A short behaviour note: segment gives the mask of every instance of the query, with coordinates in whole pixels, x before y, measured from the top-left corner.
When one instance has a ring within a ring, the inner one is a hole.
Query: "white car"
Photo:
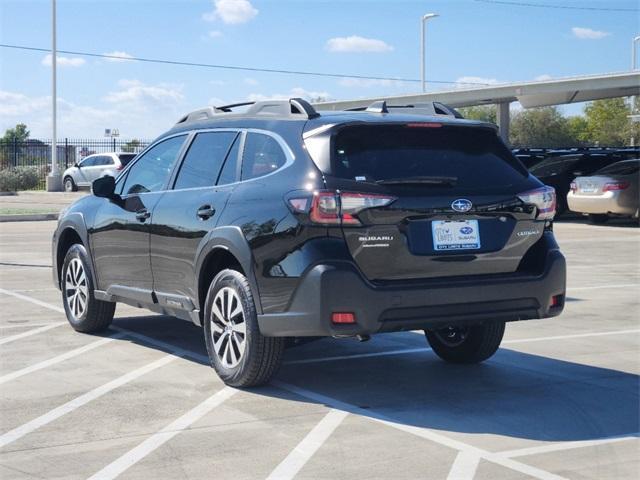
[[[134,153],[113,153],[102,153],[89,155],[73,166],[65,170],[63,174],[63,183],[65,192],[77,191],[79,187],[90,187],[94,180],[105,175],[116,176],[121,169],[137,155]]]

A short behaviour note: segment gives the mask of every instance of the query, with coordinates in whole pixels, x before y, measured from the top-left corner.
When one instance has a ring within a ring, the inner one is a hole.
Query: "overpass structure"
[[[313,105],[319,110],[342,110],[367,106],[375,101],[384,100],[391,105],[412,105],[417,106],[422,103],[437,101],[455,107],[461,107],[492,104],[497,105],[497,121],[502,139],[508,140],[509,134],[510,113],[509,108],[511,102],[518,101],[525,108],[575,103],[600,99],[640,95],[640,70],[631,72],[615,73],[523,82],[413,94],[318,103]]]

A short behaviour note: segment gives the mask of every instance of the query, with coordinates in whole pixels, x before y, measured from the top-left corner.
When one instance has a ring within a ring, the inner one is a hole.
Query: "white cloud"
[[[376,87],[395,87],[399,88],[403,87],[408,86],[408,83],[400,80],[380,79],[372,79],[350,78],[343,78],[338,81],[338,85],[345,87],[365,88]]]
[[[60,137],[79,138],[101,138],[105,128],[118,128],[123,138],[154,138],[160,133],[171,127],[177,119],[196,107],[190,105],[186,105],[181,91],[182,87],[163,84],[148,85],[136,80],[126,80],[118,83],[118,88],[91,104],[77,104],[58,96],[58,130]],[[51,134],[51,96],[30,96],[20,93],[0,90],[0,130],[15,126],[19,121],[27,124],[33,138],[49,138]]]
[[[571,30],[574,36],[579,39],[596,40],[604,38],[612,34],[611,33],[603,31],[594,30],[589,28],[579,27],[573,27]]]
[[[259,12],[257,9],[255,9],[249,0],[213,0],[214,10],[210,12],[203,14],[203,20],[210,21],[220,20],[226,24],[240,24],[245,23],[253,19]]]
[[[182,92],[182,86],[166,84],[148,85],[136,80],[131,80],[123,79],[118,82],[119,90],[107,93],[103,100],[109,103],[130,102],[143,102],[150,101],[158,103],[174,103],[184,99]]]
[[[257,80],[253,78],[244,78],[243,82],[247,85],[255,86],[259,84],[258,80]]]
[[[253,93],[247,96],[247,101],[277,100],[275,99],[287,99],[296,97],[303,98],[307,100],[314,100],[320,97],[324,99],[328,100],[332,97],[328,92],[322,91],[309,91],[299,87],[295,87],[287,94],[283,94],[279,93],[268,95],[257,93]]]
[[[83,65],[86,63],[84,59],[79,57],[66,57],[57,55],[57,67],[78,67]],[[41,64],[48,67],[52,66],[52,54],[47,54],[42,60]]]
[[[538,81],[542,81],[551,80],[553,77],[551,75],[547,74],[543,74],[534,78],[534,80]]]
[[[456,83],[455,88],[470,88],[475,86],[492,85],[500,83],[496,78],[489,78],[474,76],[464,76],[456,79]]]
[[[113,51],[111,52],[103,53],[111,58],[106,58],[105,60],[109,62],[125,62],[130,60],[130,59],[134,57],[130,54],[126,52],[122,51]]]
[[[223,33],[220,31],[216,30],[212,30],[207,33],[207,35],[208,37],[214,39],[219,38],[223,36]]]
[[[359,36],[354,35],[347,37],[338,37],[329,39],[326,44],[326,49],[331,52],[337,52],[341,53],[348,52],[372,52],[379,53],[392,51],[393,47],[381,40],[361,37]]]

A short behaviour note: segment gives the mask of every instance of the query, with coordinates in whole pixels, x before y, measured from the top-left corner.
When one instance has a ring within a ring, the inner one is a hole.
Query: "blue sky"
[[[631,37],[640,33],[638,13],[628,12],[527,7],[473,0],[390,1],[248,0],[196,0],[76,1],[58,0],[58,49],[240,66],[419,79],[419,19],[424,13],[435,12],[441,16],[429,21],[427,37],[427,80],[496,83],[629,70]],[[60,53],[59,66],[59,136],[100,137],[106,128],[118,128],[123,137],[153,137],[170,127],[184,113],[204,105],[275,96],[321,96],[337,99],[416,92],[420,85],[414,82],[357,80],[260,73],[108,60]],[[45,53],[0,49],[0,130],[22,121],[28,124],[34,137],[50,137],[50,72]],[[0,0],[0,43],[49,48],[51,8],[49,0]],[[638,9],[637,0],[527,0],[531,3],[557,6]],[[428,90],[456,88],[454,84],[430,83]],[[568,113],[579,113],[580,107],[564,107]]]

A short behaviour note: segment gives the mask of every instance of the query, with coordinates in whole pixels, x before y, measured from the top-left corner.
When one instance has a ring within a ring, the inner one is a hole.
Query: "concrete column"
[[[496,104],[496,110],[497,124],[499,128],[500,136],[508,146],[509,144],[509,136],[510,114],[510,102],[502,102]]]

